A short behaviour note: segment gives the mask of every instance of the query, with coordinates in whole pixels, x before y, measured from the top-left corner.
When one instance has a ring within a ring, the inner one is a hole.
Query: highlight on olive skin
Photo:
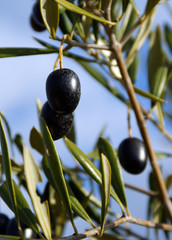
[[[81,93],[80,81],[76,73],[70,69],[66,68],[62,68],[64,69],[59,69],[52,72],[51,72],[47,78],[46,85],[46,92],[48,101],[52,109],[56,112],[62,114],[69,114],[73,112],[76,108],[79,102]]]
[[[121,166],[129,173],[134,174],[139,174],[143,172],[146,166],[147,162],[147,152],[143,141],[142,141],[137,138],[125,138],[120,144],[118,150],[118,155]]]
[[[48,102],[49,101],[45,102],[42,108],[40,115],[43,118],[47,125],[52,137],[54,141],[59,139],[67,135],[71,128],[73,124],[73,113],[71,113],[67,115],[59,114],[52,109],[49,104]]]

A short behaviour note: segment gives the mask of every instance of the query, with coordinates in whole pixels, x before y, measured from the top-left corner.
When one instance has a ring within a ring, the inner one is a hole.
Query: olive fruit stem
[[[157,162],[156,156],[151,143],[147,129],[146,124],[146,122],[139,103],[137,100],[132,83],[123,59],[122,56],[122,52],[120,43],[117,42],[115,36],[113,32],[113,28],[109,28],[108,25],[106,29],[110,39],[112,51],[117,62],[122,76],[122,80],[126,89],[137,120],[140,131],[146,147],[151,165],[156,177],[157,182],[160,193],[162,203],[163,203],[167,213],[168,213],[170,219],[172,222],[172,205],[170,199],[169,199],[167,190],[164,182],[163,179],[161,171]]]

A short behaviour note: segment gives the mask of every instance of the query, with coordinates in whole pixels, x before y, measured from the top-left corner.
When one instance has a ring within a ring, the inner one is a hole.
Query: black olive
[[[73,122],[73,115],[72,113],[67,115],[58,114],[58,113],[53,111],[48,102],[49,101],[45,102],[42,108],[41,112],[40,116],[41,115],[45,121],[47,125],[52,136],[53,140],[56,140],[61,138],[65,136],[70,130],[72,126]]]
[[[63,114],[68,114],[73,112],[79,103],[81,91],[80,86],[80,82],[78,77],[75,72],[69,69],[63,68],[64,69],[59,69],[52,72],[50,74],[47,79],[46,84],[46,92],[48,101],[52,109],[58,113]]]
[[[122,167],[128,172],[132,174],[138,174],[142,172],[145,169],[147,161],[147,154],[146,149],[144,143],[140,140],[136,138],[127,138],[120,143],[118,150],[118,156]]]

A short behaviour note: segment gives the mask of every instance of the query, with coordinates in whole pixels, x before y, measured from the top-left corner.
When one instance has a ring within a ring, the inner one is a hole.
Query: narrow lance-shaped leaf
[[[112,172],[112,185],[121,201],[127,210],[128,211],[127,201],[125,192],[124,183],[123,179],[119,161],[117,154],[117,153],[113,147],[108,140],[101,137],[100,139],[99,137],[99,150],[100,154],[102,153],[106,156],[110,163]]]
[[[57,53],[57,50],[55,49],[46,49],[30,48],[0,48],[0,58],[13,57],[22,56],[35,55],[46,54]]]
[[[2,122],[1,117],[0,115],[0,141],[1,145],[2,157],[3,167],[6,178],[7,187],[10,198],[11,203],[15,214],[18,228],[19,229],[20,237],[23,238],[23,236],[19,219],[17,208],[17,202],[14,187],[12,179],[12,171],[11,162],[10,160],[8,146],[6,137]]]
[[[111,25],[115,25],[115,23],[108,21],[105,19],[97,16],[73,4],[65,0],[54,0],[68,10],[71,10],[69,11],[75,12],[79,14],[87,16],[91,18],[100,22],[101,22]]]
[[[48,128],[43,118],[40,118],[40,122],[41,130],[43,136],[43,140],[45,149],[46,155],[51,173],[55,185],[58,190],[58,194],[59,193],[65,207],[69,218],[71,222],[74,229],[75,233],[77,233],[77,230],[73,220],[72,209],[68,191],[63,173],[61,161],[56,150],[54,143]]]
[[[100,185],[102,184],[102,179],[100,171],[96,168],[92,161],[72,142],[69,139],[65,138],[65,142],[68,148],[73,155],[78,161],[87,173]],[[120,200],[116,194],[111,187],[111,195],[115,201],[119,204],[123,213],[124,213],[123,206]]]
[[[111,167],[108,160],[104,154],[102,153],[101,154],[100,159],[101,161],[102,182],[102,191],[101,189],[102,201],[101,218],[101,229],[100,236],[102,236],[104,231],[104,226],[106,221],[106,217],[108,209],[110,196],[111,180]]]
[[[59,7],[57,3],[53,0],[40,0],[40,8],[43,20],[46,27],[48,31],[53,38],[55,38],[55,36],[57,29],[59,25]]]
[[[38,234],[40,233],[37,220],[35,215],[34,215],[30,209],[30,208],[20,189],[17,184],[13,181],[15,191],[17,202],[17,207],[19,215],[20,220],[24,223],[34,231],[38,233]],[[10,197],[8,191],[6,182],[4,182],[0,187],[0,196],[10,209],[14,212],[14,210],[10,200]]]
[[[46,239],[51,240],[51,228],[50,221],[49,210],[47,202],[41,203],[41,200],[39,196],[37,195],[36,190],[36,186],[39,181],[43,181],[42,180],[38,167],[35,162],[29,150],[25,145],[24,147],[23,154],[24,168],[27,186],[29,194],[31,198],[34,209],[41,228],[46,238]]]
[[[145,11],[145,15],[149,15],[149,14],[154,7],[161,1],[159,0],[147,0],[147,3]]]
[[[71,188],[70,190],[69,184],[68,187],[69,195],[73,211],[80,217],[89,223],[94,227],[94,225],[91,220],[87,213],[80,203],[76,198],[72,192]],[[48,165],[48,161],[46,156],[44,156],[42,163],[43,169],[46,176],[52,186],[57,193],[58,194],[59,194],[58,190],[55,184],[51,173]]]
[[[130,1],[131,0],[122,0],[122,2],[123,14],[125,12]]]
[[[126,61],[127,69],[130,66],[135,56],[135,55],[142,46],[145,41],[147,37],[150,32],[154,17],[155,13],[155,11],[152,11],[148,18],[145,21],[141,26],[134,42],[127,56]]]

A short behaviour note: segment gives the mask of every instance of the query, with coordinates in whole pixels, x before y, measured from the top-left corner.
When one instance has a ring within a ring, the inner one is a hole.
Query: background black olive
[[[47,79],[46,84],[46,92],[48,101],[53,110],[61,114],[68,114],[73,112],[79,103],[81,91],[80,86],[80,82],[78,77],[75,72],[69,69],[63,68],[64,69],[59,69],[52,72],[50,74]]]
[[[5,214],[1,213],[0,214],[0,235],[4,235],[5,234],[7,225],[9,221],[9,219]]]
[[[53,111],[48,102],[45,102],[42,108],[40,116],[43,117],[47,125],[52,136],[53,140],[56,140],[63,137],[68,133],[72,126],[73,122],[73,113],[66,115],[59,114]]]
[[[13,218],[10,220],[9,221],[7,225],[5,234],[7,235],[14,236],[19,236],[19,234],[16,220],[17,219]],[[24,238],[37,238],[38,235],[30,228],[25,225],[25,224],[21,222],[21,226],[23,233]]]
[[[34,30],[38,32],[44,31],[46,29],[44,24],[40,10],[40,8],[39,1],[38,1],[34,4],[32,12],[30,19],[30,23],[33,29]]]
[[[142,172],[145,169],[147,161],[147,154],[146,149],[144,143],[140,140],[136,138],[127,138],[120,143],[118,150],[118,156],[122,167],[128,172],[132,174],[138,174]]]

